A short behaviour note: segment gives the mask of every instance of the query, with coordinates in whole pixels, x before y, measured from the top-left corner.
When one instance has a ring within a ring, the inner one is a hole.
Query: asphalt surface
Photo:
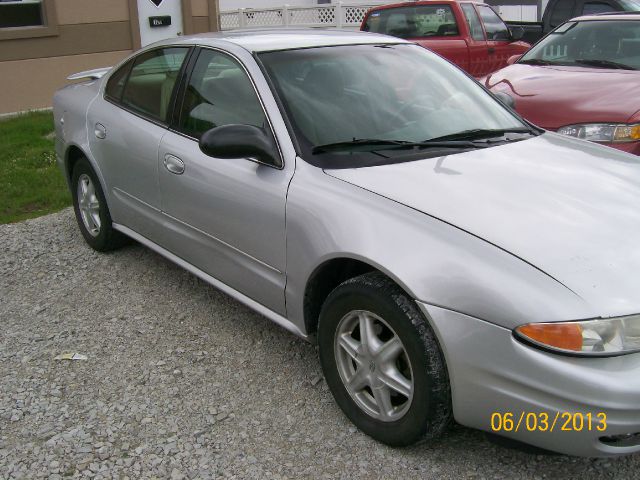
[[[0,478],[46,478],[81,477],[106,478],[403,478],[474,479],[640,478],[640,456],[592,459],[527,454],[491,444],[480,432],[454,425],[441,440],[401,450],[380,445],[355,429],[337,408],[321,377],[316,349],[137,243],[110,254],[99,254],[87,248],[77,230],[71,209],[59,213],[17,224],[0,225]],[[87,356],[87,360],[55,360],[57,354],[76,353]]]

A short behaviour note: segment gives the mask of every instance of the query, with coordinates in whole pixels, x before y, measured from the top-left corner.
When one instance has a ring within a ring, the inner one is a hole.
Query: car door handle
[[[167,170],[171,173],[178,175],[180,175],[184,172],[185,168],[184,162],[176,156],[170,154],[166,154],[164,158],[164,165]]]
[[[490,54],[494,54],[495,52],[495,48],[493,47],[489,47],[488,49],[488,53]]]
[[[96,123],[94,133],[97,139],[105,139],[107,134],[106,127],[100,123]]]

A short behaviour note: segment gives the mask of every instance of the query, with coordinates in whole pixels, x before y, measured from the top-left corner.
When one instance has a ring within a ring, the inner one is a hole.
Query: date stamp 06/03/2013
[[[490,419],[490,427],[493,432],[516,432],[523,431],[532,432],[536,431],[541,432],[553,432],[557,431],[566,432],[594,431],[605,432],[607,428],[607,418],[605,413],[601,412],[592,413],[572,412],[528,412],[523,411],[519,412],[493,412]]]

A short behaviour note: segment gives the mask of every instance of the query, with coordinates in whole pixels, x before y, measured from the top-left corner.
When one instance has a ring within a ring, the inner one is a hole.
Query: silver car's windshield
[[[470,140],[477,141],[478,137],[502,136],[507,132],[531,136],[531,128],[452,64],[416,45],[400,44],[396,45],[357,45],[303,49],[262,53],[259,57],[281,100],[306,158],[317,155],[341,156],[344,162],[352,162],[355,156],[366,164],[371,157],[395,157],[421,154],[423,159],[429,147],[448,150],[451,154],[456,149],[475,148]]]

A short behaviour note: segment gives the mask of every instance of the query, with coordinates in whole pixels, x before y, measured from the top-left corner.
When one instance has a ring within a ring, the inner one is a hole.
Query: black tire
[[[377,440],[391,446],[405,446],[440,436],[452,420],[450,384],[444,357],[432,329],[412,299],[385,275],[376,272],[365,274],[342,283],[329,295],[321,310],[318,329],[318,339],[320,360],[327,383],[337,403],[349,419],[362,431]],[[347,317],[350,312],[363,310],[373,313],[384,320],[404,345],[404,358],[410,360],[413,385],[413,397],[402,417],[394,421],[382,421],[372,416],[354,400],[343,383],[336,358],[336,336],[341,320]]]
[[[127,237],[112,228],[112,222],[105,197],[96,174],[86,158],[80,158],[75,164],[72,172],[71,189],[74,209],[79,229],[87,244],[96,251],[104,252],[119,248],[127,242]],[[78,196],[78,190],[80,179],[86,176],[90,179],[98,201],[98,215],[100,222],[97,232],[91,233],[85,224],[80,207],[80,202]]]

